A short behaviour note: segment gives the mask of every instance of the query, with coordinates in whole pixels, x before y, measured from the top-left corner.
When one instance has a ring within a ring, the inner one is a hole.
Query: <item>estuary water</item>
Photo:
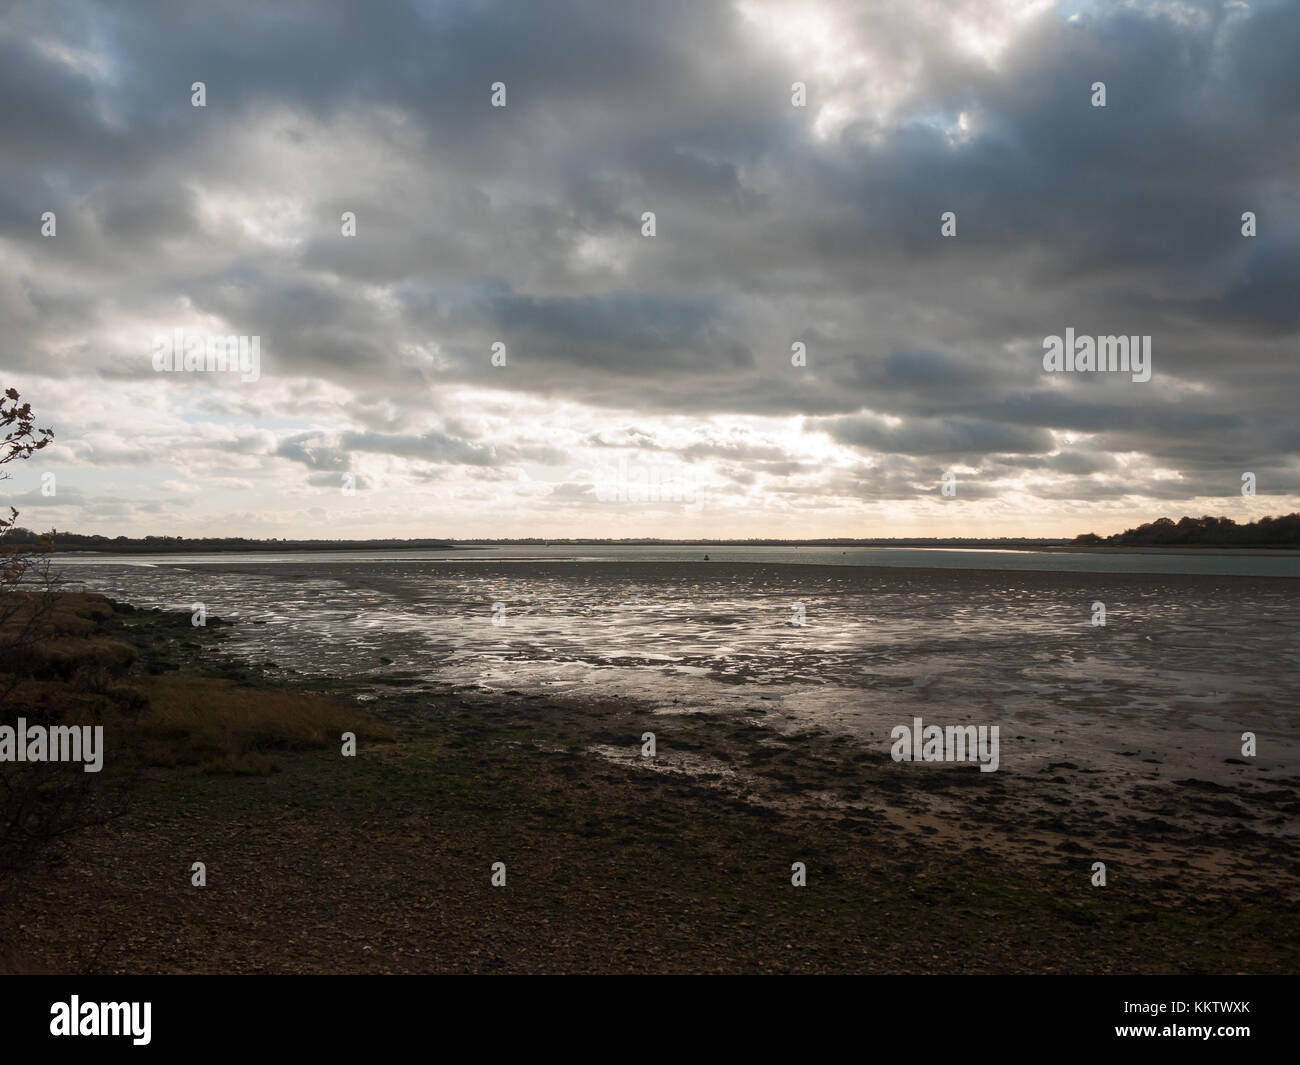
[[[247,660],[301,673],[374,680],[376,692],[394,681],[638,700],[660,713],[752,712],[774,727],[835,729],[875,745],[916,715],[939,724],[998,724],[1007,738],[1021,737],[1001,759],[1012,772],[1057,759],[1211,778],[1236,753],[1245,730],[1264,737],[1257,765],[1294,773],[1300,761],[1300,580],[1218,572],[1219,568],[1294,565],[1287,558],[1064,554],[904,549],[742,548],[501,548],[493,551],[63,557],[62,578],[139,605],[186,610],[202,602],[208,614],[234,622],[227,648]],[[889,563],[865,565],[885,550]]]

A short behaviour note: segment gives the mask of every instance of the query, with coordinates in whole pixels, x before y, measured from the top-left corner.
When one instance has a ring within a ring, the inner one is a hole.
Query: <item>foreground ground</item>
[[[1063,768],[1034,781],[954,767],[897,766],[884,750],[854,747],[824,733],[779,733],[765,725],[761,705],[736,716],[659,715],[648,727],[645,708],[471,690],[413,690],[407,677],[389,676],[379,699],[358,705],[350,682],[277,681],[220,657],[220,626],[192,631],[187,617],[97,610],[92,638],[133,647],[123,678],[151,698],[141,778],[105,798],[107,820],[61,840],[17,883],[0,919],[0,935],[11,970],[47,972],[1295,972],[1300,962],[1296,856],[1248,825],[1187,835],[1137,811],[1087,812],[1059,799]],[[255,714],[258,700],[293,700],[293,715],[320,713],[320,734],[277,736],[273,728],[239,742],[200,731],[185,709],[212,700],[214,691],[232,693],[209,706],[208,726],[239,699]],[[1272,781],[1264,799],[1290,817],[1296,782]],[[346,727],[360,734],[356,758],[342,758],[336,737]],[[657,758],[640,757],[641,734],[656,731]],[[1108,885],[1093,887],[1091,865],[1106,859]],[[791,886],[793,862],[807,865],[807,887]],[[206,864],[207,886],[190,886],[193,862]],[[1188,786],[1186,803],[1223,801]],[[495,862],[506,864],[505,886],[490,884]],[[947,816],[934,816],[934,796],[943,797]]]

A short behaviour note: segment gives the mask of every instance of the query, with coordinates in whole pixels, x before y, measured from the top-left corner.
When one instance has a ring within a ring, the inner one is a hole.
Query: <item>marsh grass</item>
[[[4,716],[103,723],[109,750],[122,765],[165,767],[195,766],[204,772],[264,776],[279,770],[278,753],[340,746],[343,732],[353,732],[359,740],[384,741],[393,739],[393,731],[334,696],[243,683],[198,672],[202,662],[186,662],[182,641],[196,638],[186,615],[156,612],[120,616],[103,596],[70,592],[54,594],[13,594],[0,621],[0,672],[4,679]],[[168,659],[169,669],[159,674],[141,667],[161,655]]]
[[[156,766],[196,765],[204,772],[264,775],[280,770],[274,753],[341,746],[343,732],[353,732],[359,740],[392,740],[393,730],[334,699],[307,693],[241,686],[224,679],[181,673],[173,673],[149,679],[146,689],[150,707],[138,723],[148,762]]]

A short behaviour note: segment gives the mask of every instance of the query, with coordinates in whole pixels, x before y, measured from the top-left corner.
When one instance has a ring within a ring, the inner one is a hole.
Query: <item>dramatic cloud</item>
[[[1241,520],[1300,508],[1300,423],[1294,414],[1300,292],[1300,25],[1290,4],[1268,0],[888,3],[658,0],[652,2],[126,3],[33,0],[6,6],[0,27],[0,385],[20,388],[58,441],[6,483],[26,525],[120,534],[567,536],[1061,535],[1116,529],[1165,514],[1220,512]],[[1069,330],[1086,337],[1151,337],[1153,374],[1044,371],[1043,338]],[[188,337],[258,337],[257,373],[157,371],[154,343],[179,329]],[[1258,475],[1258,497],[1239,494],[1245,471]],[[56,474],[57,495],[39,490],[43,472]]]

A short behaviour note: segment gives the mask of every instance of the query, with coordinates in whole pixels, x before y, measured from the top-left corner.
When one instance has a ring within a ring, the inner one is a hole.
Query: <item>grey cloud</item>
[[[1051,436],[1046,430],[1021,427],[990,421],[946,420],[919,420],[892,427],[882,416],[861,415],[816,422],[812,426],[826,432],[839,442],[870,451],[918,455],[973,456],[992,451],[1022,451],[1032,453],[1048,451],[1052,446]]]
[[[324,478],[365,452],[410,461],[414,477],[435,478],[423,464],[459,466],[483,479],[510,464],[570,461],[553,440],[488,439],[454,420],[458,387],[574,402],[608,425],[581,429],[584,446],[664,449],[666,417],[791,416],[849,449],[917,462],[769,489],[826,500],[906,498],[930,492],[940,460],[1060,478],[1043,498],[1115,498],[1113,454],[1136,453],[1179,471],[1185,480],[1137,486],[1145,495],[1210,490],[1241,469],[1272,467],[1283,484],[1300,448],[1293,407],[1300,224],[1286,178],[1300,166],[1300,22],[1286,5],[1154,4],[1103,7],[1071,26],[1053,9],[1028,22],[993,64],[961,52],[946,31],[980,5],[831,5],[847,55],[857,45],[902,96],[885,119],[865,112],[824,140],[813,131],[820,106],[853,90],[758,39],[734,7],[677,1],[629,5],[578,2],[272,6],[257,3],[104,5],[84,0],[12,4],[0,29],[0,313],[0,368],[95,387],[98,379],[163,389],[179,404],[200,390],[190,381],[161,381],[122,331],[132,322],[188,326],[187,312],[263,338],[264,375],[285,387],[320,386],[283,411],[252,394],[188,400],[214,416],[350,426],[325,435],[277,425],[276,455]],[[1156,375],[1150,385],[1043,380],[1038,342],[1070,324],[1083,332],[1152,334]],[[717,459],[750,482],[819,471],[797,447],[705,435],[675,452],[685,460]],[[94,449],[67,444],[80,462],[145,466],[156,458],[148,446],[104,440]],[[787,88],[795,76],[811,80],[812,109],[790,109]],[[1093,435],[1089,448],[1057,451],[1049,429]],[[41,211],[58,211],[59,237],[39,236]],[[508,83],[509,107],[489,108],[492,81]],[[208,108],[189,107],[191,81],[207,82]],[[639,236],[640,211],[657,212],[659,236]],[[808,367],[790,366],[791,340],[809,343]],[[1258,212],[1259,236],[1240,236],[1241,211]],[[343,209],[358,212],[358,237],[338,233]],[[956,211],[958,237],[939,237],[939,215]],[[1088,105],[1092,81],[1107,82],[1108,107]],[[507,342],[509,366],[491,366],[489,344]]]

